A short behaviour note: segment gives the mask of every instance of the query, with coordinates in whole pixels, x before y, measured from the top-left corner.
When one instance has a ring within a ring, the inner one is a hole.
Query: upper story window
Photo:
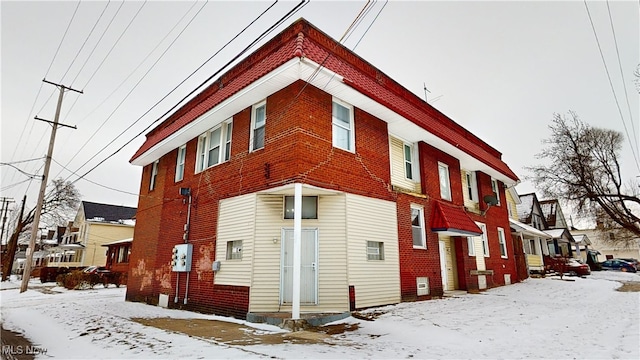
[[[411,205],[411,220],[412,228],[413,246],[420,248],[426,248],[426,241],[424,221],[424,211],[422,207],[415,205]]]
[[[250,151],[253,151],[264,148],[265,140],[266,111],[266,100],[252,106],[252,112],[250,142]]]
[[[447,165],[439,162],[438,165],[439,180],[440,186],[440,190],[441,198],[447,200],[451,201],[451,191],[449,173],[449,169]]]
[[[230,159],[232,123],[230,119],[225,122],[199,136],[198,141],[198,146],[196,164],[196,172],[198,172],[223,162],[224,162]]]
[[[403,145],[405,175],[406,179],[412,180],[414,179],[413,172],[413,146],[405,144]]]
[[[149,186],[149,190],[151,191],[155,189],[156,184],[156,180],[158,172],[159,160],[157,160],[153,162],[152,166],[150,182]]]
[[[476,172],[466,171],[465,173],[466,185],[465,194],[468,200],[475,202],[478,202],[478,195],[476,177]]]
[[[496,197],[497,201],[497,205],[500,205],[500,195],[499,191],[498,182],[497,180],[492,178],[491,180],[491,184],[492,190],[494,193]]]
[[[176,182],[183,180],[184,174],[185,163],[186,155],[186,145],[182,145],[184,146],[179,147],[177,151],[177,160],[176,164],[175,181]]]
[[[498,232],[498,236],[500,248],[500,253],[502,258],[507,258],[507,253],[506,242],[505,233],[503,228],[497,227]]]
[[[481,240],[482,244],[483,254],[485,257],[489,257],[489,250],[487,233],[486,226],[485,224],[476,222],[478,226],[482,231]]]
[[[334,98],[332,105],[332,138],[333,146],[348,151],[354,152],[354,132],[353,107]]]

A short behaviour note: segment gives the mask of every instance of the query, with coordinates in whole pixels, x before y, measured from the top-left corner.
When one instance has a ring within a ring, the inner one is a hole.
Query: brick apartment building
[[[239,63],[148,134],[145,142],[130,161],[143,169],[126,300],[246,318],[250,314],[277,312],[343,313],[353,309],[442,296],[444,291],[460,289],[472,292],[516,281],[516,269],[504,188],[517,184],[518,178],[501,159],[500,153],[309,23],[301,18]],[[176,263],[172,262],[174,246],[185,244],[192,248],[190,271],[176,271]]]

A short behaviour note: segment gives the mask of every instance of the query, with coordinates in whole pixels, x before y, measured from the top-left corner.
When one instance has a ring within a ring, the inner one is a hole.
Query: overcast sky
[[[43,160],[15,162],[45,157],[51,127],[33,116],[53,120],[58,92],[54,86],[42,83],[42,78],[84,91],[82,95],[71,92],[65,93],[60,121],[78,129],[59,128],[50,176],[77,179],[70,171],[83,174],[133,138],[131,143],[87,175],[86,179],[120,191],[111,190],[81,179],[76,184],[84,200],[136,207],[139,188],[141,168],[127,162],[145,138],[137,135],[297,4],[282,0],[161,103],[151,108],[273,2],[261,2],[117,1],[65,2],[1,1],[1,162],[12,164],[28,174],[42,173]],[[548,2],[475,2],[431,1],[416,2],[378,1],[343,44],[423,99],[423,83],[427,84],[429,101],[435,107],[503,153],[503,158],[523,181],[516,189],[522,194],[535,191],[523,167],[534,165],[543,139],[549,136],[548,126],[554,114],[576,111],[582,120],[592,125],[628,133],[621,156],[624,177],[631,180],[640,174],[631,149],[640,143],[640,107],[634,72],[640,61],[640,1],[587,2],[619,105],[614,98],[584,1]],[[363,1],[336,2],[312,1],[268,36],[267,40],[302,16],[335,39],[340,38],[367,2]],[[14,198],[17,204],[26,192],[29,206],[35,205],[39,183],[7,165],[1,167],[1,196]],[[115,137],[131,126],[121,137]]]

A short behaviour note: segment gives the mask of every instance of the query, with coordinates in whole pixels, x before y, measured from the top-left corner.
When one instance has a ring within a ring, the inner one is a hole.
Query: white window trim
[[[490,257],[489,249],[489,245],[486,224],[477,222],[476,223],[481,230],[482,230],[482,234],[480,235],[482,243],[483,253],[484,257]]]
[[[476,172],[474,171],[465,171],[465,179],[467,184],[467,188],[465,190],[465,194],[468,199],[473,202],[477,203],[479,202],[479,198],[477,186],[477,181]],[[471,194],[469,194],[469,188],[471,188]]]
[[[450,201],[452,200],[451,182],[450,179],[449,167],[446,163],[438,162],[438,174],[439,180],[440,194],[442,199]],[[442,168],[446,169],[446,181],[448,188],[448,197],[445,197],[443,193],[442,182],[440,170]]]
[[[424,209],[421,205],[411,204],[410,209],[411,207],[411,210],[415,209],[419,211],[419,219],[420,223],[421,231],[422,246],[417,245],[413,244],[413,248],[420,249],[427,249],[426,239],[425,222],[424,213]],[[412,244],[413,242],[413,224],[411,224],[412,228]]]
[[[176,182],[182,181],[184,178],[184,173],[186,161],[186,144],[181,146],[180,146],[177,151],[176,171],[174,179],[175,183]]]
[[[253,105],[251,112],[251,124],[250,135],[249,152],[257,151],[258,150],[263,149],[266,143],[266,131],[265,134],[265,138],[263,143],[263,147],[258,148],[254,148],[254,137],[256,121],[256,109],[262,106],[265,106],[265,122],[264,126],[266,130],[267,117],[266,110],[266,99],[262,101]]]
[[[420,178],[418,162],[419,152],[418,154],[417,147],[413,143],[403,142],[402,152],[403,156],[403,171],[405,179],[406,179],[415,183],[420,183]],[[410,160],[412,176],[411,178],[407,177],[406,170],[406,165],[407,161],[405,151],[405,147],[410,147],[411,161]]]
[[[384,247],[384,242],[380,241],[367,240],[366,245],[366,251],[367,261],[383,261],[385,260]],[[378,259],[374,259],[370,258],[370,255],[375,257],[375,254],[371,254],[369,253],[369,249],[376,249],[378,252],[377,256],[379,257]],[[378,246],[376,247],[369,247],[369,242],[378,244]]]
[[[497,204],[499,207],[500,203],[500,198],[499,185],[497,180],[493,178],[491,178],[491,184],[492,190],[495,194],[497,200]]]
[[[470,256],[475,256],[475,237],[470,237],[472,236],[468,237],[467,236],[468,254]]]
[[[508,258],[508,254],[506,242],[506,237],[504,229],[500,227],[497,228],[498,232],[498,237],[500,246],[501,254],[501,258],[507,259]],[[502,248],[504,248],[504,255],[502,255]]]
[[[233,127],[233,122],[231,118],[227,120],[201,134],[198,138],[196,157],[195,173],[198,173],[207,169],[211,168],[228,161],[226,151],[228,125],[231,124],[231,132]],[[208,167],[209,159],[209,152],[211,144],[211,134],[220,128],[220,139],[218,157],[218,162]],[[231,137],[229,137],[229,142],[231,142]]]
[[[333,125],[343,128],[345,128],[339,124],[335,123],[333,119],[333,114],[332,117],[332,146],[349,152],[355,153],[355,132],[354,111],[354,107],[350,104],[338,99],[334,97],[332,99],[332,103],[334,102],[348,109],[349,109],[349,119],[350,123],[349,136],[349,144],[351,145],[349,149],[346,149],[336,145],[333,140]]]
[[[225,260],[230,261],[241,261],[243,256],[243,241],[241,240],[230,240],[232,241],[227,241],[226,246],[226,251]],[[233,252],[233,249],[236,249],[239,248],[239,251],[236,252],[240,255],[238,257],[234,257]],[[229,254],[229,249],[231,246],[232,252],[230,253]],[[239,243],[239,246],[235,245]]]
[[[155,189],[157,178],[158,170],[159,160],[155,160],[152,165],[150,181],[149,186],[149,191],[151,191]]]

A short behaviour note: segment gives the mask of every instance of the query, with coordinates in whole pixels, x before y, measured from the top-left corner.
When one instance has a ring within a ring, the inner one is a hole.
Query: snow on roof
[[[529,194],[520,195],[520,199],[521,203],[516,205],[517,209],[518,217],[520,221],[526,221],[530,216],[532,211],[534,199],[535,194],[531,193]]]
[[[125,239],[119,240],[108,243],[103,244],[100,246],[104,246],[115,245],[125,243],[131,243],[133,240],[133,238],[127,238]]]
[[[552,236],[545,232],[528,225],[512,219],[509,219],[510,224],[512,228],[519,232],[522,232],[529,235],[542,237],[543,238],[552,238]]]

